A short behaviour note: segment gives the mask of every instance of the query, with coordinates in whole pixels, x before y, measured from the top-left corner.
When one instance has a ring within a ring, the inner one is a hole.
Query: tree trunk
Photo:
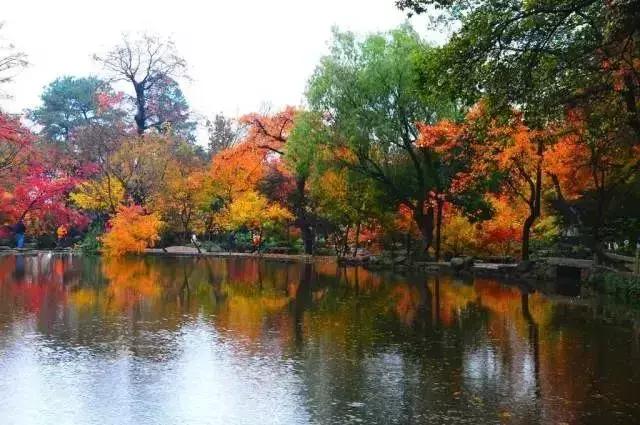
[[[334,249],[336,257],[337,258],[341,257],[340,256],[341,250],[340,244],[341,246],[341,241],[337,235],[337,231],[333,236],[334,245]]]
[[[541,211],[542,174],[542,158],[544,147],[543,140],[542,138],[538,138],[537,152],[538,158],[534,191],[530,196],[529,203],[530,214],[526,219],[523,225],[522,242],[522,260],[529,260],[530,251],[530,239],[531,229],[536,220],[540,217]]]
[[[523,225],[522,242],[522,260],[529,260],[529,247],[531,228],[536,219],[537,218],[533,212],[526,218],[526,219]]]
[[[147,119],[146,114],[146,105],[145,92],[143,83],[139,83],[134,81],[133,83],[136,95],[136,105],[137,111],[135,116],[135,120],[137,128],[138,135],[143,135],[146,128],[146,123]]]
[[[314,241],[315,237],[313,229],[311,225],[310,220],[306,211],[306,195],[305,190],[306,182],[306,178],[302,177],[298,177],[296,180],[296,196],[294,202],[295,204],[294,209],[296,216],[296,224],[301,230],[303,241],[305,254],[312,255],[314,248]]]
[[[595,221],[593,226],[592,235],[593,239],[592,244],[592,248],[594,256],[594,260],[596,264],[600,263],[603,256],[601,241],[602,238],[601,231],[604,226],[604,214],[605,210],[606,196],[604,176],[604,172],[602,172],[600,178],[600,183],[597,192],[597,208]]]
[[[553,202],[553,207],[560,212],[560,213],[568,224],[576,226],[581,226],[582,222],[581,218],[577,210],[568,203],[562,192],[559,179],[555,174],[550,174],[555,190],[556,194],[556,198]]]
[[[443,212],[444,200],[439,197],[437,200],[437,213],[436,230],[435,253],[436,261],[440,261],[441,255],[441,234],[442,228]]]
[[[313,231],[310,226],[307,225],[302,228],[302,234],[305,254],[311,255],[313,254],[314,244],[314,235]]]
[[[355,235],[355,246],[353,254],[354,259],[357,255],[357,251],[359,247],[359,238],[360,234],[361,224],[359,221],[356,226]]]
[[[348,252],[348,239],[350,230],[350,226],[347,226],[344,235],[342,242],[343,242],[342,251],[342,256],[346,256]]]
[[[428,256],[428,250],[433,244],[434,222],[434,210],[432,206],[427,204],[426,201],[422,201],[414,211],[414,220],[420,231],[423,238],[423,253]]]

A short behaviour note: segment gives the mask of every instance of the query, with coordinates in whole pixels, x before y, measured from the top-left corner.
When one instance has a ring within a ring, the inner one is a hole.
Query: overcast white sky
[[[173,38],[181,55],[187,60],[192,81],[181,81],[181,85],[192,108],[196,113],[212,117],[217,111],[232,116],[259,110],[266,104],[276,108],[289,104],[298,105],[302,103],[306,82],[321,56],[327,53],[332,26],[336,25],[343,30],[365,33],[391,29],[406,20],[406,16],[395,7],[394,0],[248,0],[240,1],[202,0],[110,0],[98,1],[76,0],[21,0],[3,2],[0,19],[5,24],[1,35],[29,55],[30,64],[6,90],[14,97],[10,100],[1,100],[0,105],[5,111],[16,112],[37,106],[42,88],[58,76],[67,75],[81,76],[102,74],[102,70],[92,59],[92,54],[104,52],[119,42],[123,33],[149,32]],[[443,36],[426,32],[426,17],[411,18],[413,26],[428,38],[441,42]]]

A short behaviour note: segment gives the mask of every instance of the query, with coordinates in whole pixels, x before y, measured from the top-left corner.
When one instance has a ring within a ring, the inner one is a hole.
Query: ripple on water
[[[37,266],[38,258],[28,260],[21,275],[12,272],[13,260],[1,257],[0,270],[9,270],[9,274],[0,274],[0,409],[2,425],[43,424],[243,424],[412,423],[627,424],[640,417],[640,371],[628,366],[640,361],[638,337],[633,327],[633,312],[625,311],[623,321],[615,322],[612,311],[574,299],[521,293],[518,289],[487,280],[466,284],[418,276],[376,275],[360,269],[356,278],[325,266],[310,274],[299,264],[260,263],[253,260],[207,260],[131,259],[111,261],[107,271],[99,261],[88,262],[81,257],[51,257]],[[189,293],[184,290],[184,275],[189,278]]]

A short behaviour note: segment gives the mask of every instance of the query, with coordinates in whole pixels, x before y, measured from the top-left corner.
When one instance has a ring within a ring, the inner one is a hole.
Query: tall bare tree
[[[153,121],[154,114],[149,107],[150,96],[156,88],[167,81],[186,76],[186,61],[178,55],[174,43],[170,40],[147,34],[133,40],[125,34],[121,43],[102,56],[94,54],[94,59],[101,64],[111,75],[112,81],[123,81],[130,82],[133,86],[135,93],[134,101],[136,109],[135,120],[138,134],[142,135],[146,130],[153,127],[159,128],[166,123]]]

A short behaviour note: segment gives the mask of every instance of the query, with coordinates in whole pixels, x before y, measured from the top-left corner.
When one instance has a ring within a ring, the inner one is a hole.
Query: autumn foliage
[[[0,221],[3,240],[10,238],[11,226],[22,219],[27,228],[27,238],[55,241],[55,230],[64,227],[77,243],[84,234],[93,248],[114,256],[144,251],[147,247],[192,244],[193,236],[211,248],[244,249],[251,242],[254,248],[355,257],[363,251],[404,250],[403,257],[434,257],[438,261],[456,255],[529,257],[541,243],[554,250],[564,238],[600,254],[605,241],[638,238],[640,151],[638,140],[637,43],[610,39],[606,49],[590,50],[590,77],[561,89],[562,99],[530,98],[536,93],[547,97],[547,90],[491,91],[503,81],[468,81],[450,72],[452,50],[429,47],[409,25],[362,38],[336,31],[332,47],[309,80],[305,107],[288,106],[278,110],[247,113],[237,117],[218,116],[208,144],[196,142],[193,117],[179,85],[186,65],[173,44],[152,36],[128,41],[97,58],[109,78],[60,77],[46,87],[40,107],[27,114],[38,134],[22,125],[19,117],[0,112]],[[109,81],[125,79],[136,96],[120,93]],[[495,58],[485,56],[489,70]],[[505,64],[517,57],[501,57]]]
[[[18,120],[0,112],[0,176],[7,178],[11,170],[25,164],[28,159],[32,142],[34,138],[32,134],[20,124]]]
[[[211,174],[213,181],[213,185],[217,195],[227,200],[231,200],[239,194],[252,190],[259,181],[266,175],[267,167],[264,150],[251,144],[243,143],[218,153],[213,159],[211,166]]]
[[[67,225],[82,229],[88,222],[87,218],[79,211],[69,206],[67,199],[70,192],[79,181],[81,170],[75,175],[69,175],[56,168],[56,164],[50,162],[45,150],[35,143],[36,138],[16,120],[0,112],[0,223],[14,223],[22,219],[28,226],[28,231],[32,236],[54,231],[60,225]]]
[[[147,214],[141,206],[135,205],[131,206],[120,206],[116,214],[109,222],[109,229],[102,239],[105,254],[112,256],[119,256],[131,253],[142,253],[145,249],[154,245],[159,239],[159,235],[163,224],[157,213]]]

